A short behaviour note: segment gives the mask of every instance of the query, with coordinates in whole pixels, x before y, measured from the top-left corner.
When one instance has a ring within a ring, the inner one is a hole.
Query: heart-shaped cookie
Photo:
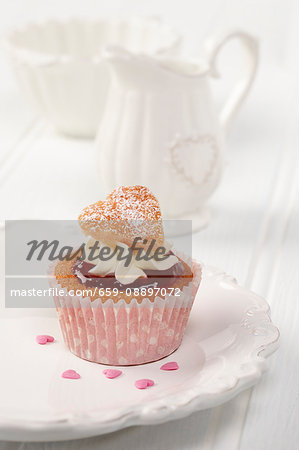
[[[156,242],[153,248],[163,245],[164,239],[161,212],[158,201],[148,188],[136,185],[138,186],[120,187],[111,192],[107,197],[105,201],[99,201],[86,207],[79,216],[79,223],[84,233],[103,243],[113,247],[118,242],[131,246],[135,238],[147,239],[147,243],[138,242],[138,247],[147,247],[154,238]]]

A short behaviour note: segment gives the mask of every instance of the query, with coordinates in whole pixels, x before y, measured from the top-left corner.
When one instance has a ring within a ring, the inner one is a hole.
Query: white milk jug
[[[119,185],[141,184],[148,186],[159,199],[164,219],[192,218],[196,229],[204,224],[208,219],[205,203],[218,184],[222,170],[223,143],[227,127],[250,88],[256,71],[258,57],[256,40],[244,32],[227,33],[222,39],[211,39],[207,44],[207,60],[201,63],[167,56],[136,55],[117,47],[107,49],[106,56],[111,68],[112,82],[108,95],[108,99],[96,141],[96,149],[102,184],[107,193]],[[212,100],[208,78],[218,76],[215,65],[217,55],[223,44],[230,38],[240,38],[249,58],[245,74],[238,82],[219,115]]]

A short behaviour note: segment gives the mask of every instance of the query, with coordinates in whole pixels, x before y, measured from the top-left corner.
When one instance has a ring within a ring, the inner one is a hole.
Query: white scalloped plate
[[[6,440],[45,441],[80,438],[107,433],[130,425],[155,424],[183,417],[193,412],[221,404],[258,381],[267,366],[266,357],[278,347],[279,331],[270,320],[269,307],[265,300],[238,285],[235,280],[216,269],[203,266],[203,279],[192,312],[183,343],[177,351],[162,362],[177,361],[181,369],[171,372],[160,371],[161,361],[140,366],[123,368],[123,376],[110,381],[102,375],[103,366],[82,360],[68,352],[63,343],[54,311],[44,311],[33,314],[2,311],[0,334],[1,369],[0,374],[0,438]],[[141,391],[134,388],[134,381],[140,378],[152,378],[156,383],[154,387]],[[53,334],[57,342],[42,347],[34,342],[36,334]],[[76,380],[61,379],[61,373],[70,367],[81,374],[82,379]]]

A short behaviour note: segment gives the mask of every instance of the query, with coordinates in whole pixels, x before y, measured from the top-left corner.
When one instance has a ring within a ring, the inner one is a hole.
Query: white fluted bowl
[[[181,38],[175,31],[157,19],[105,20],[90,21],[73,19],[67,22],[49,21],[39,24],[29,24],[22,28],[13,31],[5,38],[5,46],[22,90],[38,113],[47,118],[56,128],[59,132],[78,137],[94,137],[96,133],[105,105],[110,79],[110,72],[106,62],[101,59],[106,45],[118,45],[137,53],[157,54],[163,53],[172,54],[177,53],[180,45]]]

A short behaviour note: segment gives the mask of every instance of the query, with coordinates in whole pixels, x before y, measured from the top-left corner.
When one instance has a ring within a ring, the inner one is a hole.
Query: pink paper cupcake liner
[[[154,302],[145,297],[139,305],[134,298],[128,305],[123,298],[114,304],[112,298],[103,303],[98,299],[93,301],[88,297],[70,296],[66,288],[62,289],[52,272],[50,272],[50,284],[53,289],[58,288],[64,295],[54,296],[55,303],[64,340],[67,346],[72,353],[84,359],[94,362],[112,365],[135,365],[155,361],[167,356],[177,349],[181,343],[193,302],[201,280],[201,266],[193,261],[193,281],[183,288],[179,296],[168,295],[164,298],[156,297]]]

